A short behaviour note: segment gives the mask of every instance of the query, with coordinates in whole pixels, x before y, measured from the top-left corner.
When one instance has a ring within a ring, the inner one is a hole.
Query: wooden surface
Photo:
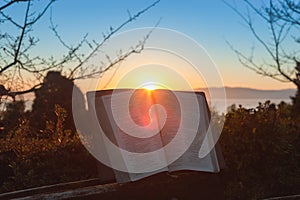
[[[224,199],[222,183],[219,174],[185,171],[180,171],[171,174],[169,173],[161,173],[139,181],[122,184],[115,183],[105,184],[97,184],[96,180],[91,181],[68,183],[70,184],[61,184],[54,186],[49,186],[42,188],[37,188],[29,190],[0,195],[0,199],[9,199],[17,197],[21,199],[99,199],[103,200],[120,199],[167,199],[171,200],[182,199]],[[95,184],[90,184],[94,181]]]

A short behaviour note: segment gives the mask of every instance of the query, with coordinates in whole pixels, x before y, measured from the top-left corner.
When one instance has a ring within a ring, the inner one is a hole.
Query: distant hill
[[[235,87],[224,87],[226,88],[218,87],[211,87],[213,88],[209,88],[209,91],[214,94],[217,98],[221,98],[222,96],[222,90],[225,89],[226,93],[228,99],[264,99],[262,98],[269,99],[287,99],[295,95],[296,91],[296,89],[291,89],[271,90],[262,90],[249,88]],[[205,92],[207,94],[208,92],[208,88],[198,88],[197,90]]]

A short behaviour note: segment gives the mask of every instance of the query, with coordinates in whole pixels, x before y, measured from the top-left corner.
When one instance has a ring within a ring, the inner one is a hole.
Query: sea
[[[258,106],[259,102],[263,103],[268,100],[272,101],[271,102],[271,103],[275,103],[276,105],[283,101],[287,103],[291,103],[291,99],[290,98],[284,99],[255,99],[251,98],[253,99],[227,99],[226,106],[226,112],[231,105],[235,104],[237,108],[240,104],[241,105],[246,108],[255,108]],[[222,99],[218,99],[214,101],[214,104],[208,102],[210,108],[219,113],[224,113],[223,104],[224,106],[224,102]],[[25,110],[31,110],[32,108],[33,100],[25,100]],[[4,103],[0,106],[0,110],[3,110]]]
[[[272,102],[270,103],[275,103],[276,105],[283,101],[287,103],[291,103],[291,99],[289,97],[288,99],[227,99],[226,103],[227,107],[229,107],[234,104],[238,107],[240,105],[241,105],[246,108],[255,108],[258,106],[259,102],[263,103],[269,100]],[[222,112],[222,110],[223,100],[219,99],[213,102],[215,102],[216,103],[212,104],[209,102],[208,102],[211,109],[214,109],[214,111],[221,112]],[[32,100],[29,100],[25,102],[26,111],[27,110],[31,110],[33,102]]]
[[[256,108],[259,104],[260,103],[264,103],[269,100],[271,101],[269,102],[276,104],[276,105],[282,102],[282,101],[286,103],[292,103],[292,101],[290,98],[282,99],[275,99],[257,98],[258,99],[253,98],[251,99],[227,99],[226,104],[226,111],[224,112],[227,112],[230,106],[235,104],[237,108],[240,105],[244,107],[245,108]],[[222,99],[218,99],[214,101],[214,104],[208,102],[210,109],[212,109],[217,112],[221,114],[222,113],[224,113],[223,104],[224,106],[224,102]]]

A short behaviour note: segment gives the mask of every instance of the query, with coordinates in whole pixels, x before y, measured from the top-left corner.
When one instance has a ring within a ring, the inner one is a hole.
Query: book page
[[[170,171],[185,170],[191,170],[211,172],[219,172],[220,170],[218,159],[215,148],[206,156],[200,159],[199,156],[199,151],[202,145],[206,145],[203,142],[206,135],[211,135],[210,130],[208,130],[209,124],[209,112],[205,98],[205,96],[201,93],[197,93],[197,99],[199,103],[200,121],[197,133],[192,143],[188,148],[186,152],[177,160],[168,166]],[[188,131],[189,127],[184,127],[184,131],[186,131],[186,133],[182,139],[185,140],[188,138]],[[187,114],[183,120],[192,120],[191,115]],[[207,139],[204,141],[209,142],[215,142],[210,138],[211,140]],[[188,98],[189,94],[186,93],[185,97]],[[182,126],[186,123],[182,122]],[[191,109],[189,112],[193,112]],[[184,146],[184,141],[183,144]]]
[[[89,112],[91,116],[87,116],[86,120],[90,130],[93,136],[87,143],[92,145],[93,155],[104,163],[98,163],[97,165],[99,178],[104,181],[108,181],[112,182],[116,180],[119,182],[129,182],[130,180],[129,176],[124,172],[112,169],[111,166],[117,162],[118,162],[118,166],[122,165],[125,169],[125,163],[120,152],[110,148],[111,146],[110,140],[112,143],[116,143],[116,139],[112,133],[112,128],[109,120],[106,113],[104,105],[101,98],[104,95],[111,94],[111,91],[103,91],[99,92],[89,92],[87,95],[88,100]],[[102,135],[102,132],[109,134]],[[99,158],[96,155],[101,156]],[[111,160],[112,157],[115,160]]]
[[[166,157],[168,164],[172,163],[176,160],[182,155],[189,145],[189,141],[184,138],[183,129],[186,128],[182,126],[182,119],[187,118],[188,116],[193,118],[194,109],[190,106],[191,104],[183,93],[166,90],[154,90],[153,93],[155,103],[161,105],[165,109],[167,118],[165,123],[161,127],[161,135]],[[186,104],[183,112],[181,108],[183,105],[181,104]],[[163,117],[158,114],[158,118]],[[188,129],[190,127],[187,125]]]
[[[110,124],[112,128],[112,133],[114,136],[116,144],[119,148],[120,154],[121,154],[125,165],[129,173],[130,180],[132,181],[140,179],[162,171],[166,171],[168,169],[162,166],[167,166],[163,146],[161,139],[158,123],[159,123],[156,113],[157,107],[153,107],[153,99],[143,90],[136,90],[133,95],[132,91],[121,92],[111,95],[106,95],[101,98],[103,102]],[[128,180],[122,180],[122,176],[117,182],[125,182]],[[112,161],[115,158],[111,157]]]

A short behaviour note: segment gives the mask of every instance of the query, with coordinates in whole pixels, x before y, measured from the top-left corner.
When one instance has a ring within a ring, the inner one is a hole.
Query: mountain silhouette
[[[287,99],[293,96],[295,96],[296,92],[296,89],[290,89],[270,90],[264,90],[248,88],[238,87],[212,87],[208,88],[199,88],[195,89],[197,90],[205,92],[206,96],[210,96],[207,94],[211,93],[217,98],[222,98],[222,92],[225,88],[227,99],[264,99],[262,98],[269,99]]]

